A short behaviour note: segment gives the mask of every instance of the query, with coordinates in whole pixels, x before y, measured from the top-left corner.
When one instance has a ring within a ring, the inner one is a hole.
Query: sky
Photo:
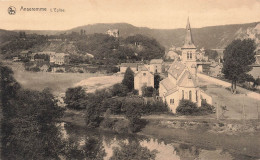
[[[0,29],[16,30],[20,30],[24,29],[29,30],[65,30],[84,25],[99,23],[120,23],[125,22],[140,27],[146,27],[160,29],[165,29],[184,28],[186,25],[188,15],[189,17],[192,28],[198,28],[208,26],[231,24],[236,24],[256,22],[260,22],[260,0],[0,0]],[[46,8],[48,11],[24,11],[23,8]],[[15,15],[8,15],[8,8],[11,6],[15,7],[16,11]],[[50,12],[55,8],[64,9],[64,12]]]

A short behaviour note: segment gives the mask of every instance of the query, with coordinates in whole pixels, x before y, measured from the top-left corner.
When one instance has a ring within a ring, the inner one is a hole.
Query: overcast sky
[[[0,29],[16,29],[50,30],[61,30],[70,29],[74,27],[90,24],[99,23],[112,23],[125,22],[136,26],[163,29],[185,28],[187,18],[189,15],[192,28],[195,28],[218,25],[247,23],[260,21],[260,0],[40,0],[15,0],[0,0]],[[21,7],[26,8],[47,8],[48,12],[21,11]],[[14,6],[16,9],[16,15],[9,15],[7,11],[9,6]],[[55,13],[50,11],[51,8],[60,8],[65,9],[65,12]]]

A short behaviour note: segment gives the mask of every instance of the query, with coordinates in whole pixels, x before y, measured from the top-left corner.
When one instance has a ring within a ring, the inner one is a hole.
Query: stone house
[[[161,59],[152,59],[150,62],[150,71],[153,73],[162,73],[163,69],[163,60]]]
[[[135,73],[134,78],[134,89],[137,90],[138,90],[139,95],[142,95],[142,87],[146,86],[147,87],[154,87],[154,77],[153,73],[152,73],[143,65],[141,68],[140,66],[138,72]]]

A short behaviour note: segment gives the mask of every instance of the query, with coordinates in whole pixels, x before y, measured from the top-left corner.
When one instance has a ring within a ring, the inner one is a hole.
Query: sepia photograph
[[[0,160],[260,160],[260,0],[73,0],[0,0]]]

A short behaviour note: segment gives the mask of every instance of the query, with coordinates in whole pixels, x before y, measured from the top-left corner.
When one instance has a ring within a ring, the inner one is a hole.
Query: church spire
[[[191,30],[189,19],[189,18],[188,16],[186,28],[186,32],[184,44],[183,48],[196,48],[193,42],[193,40]]]

